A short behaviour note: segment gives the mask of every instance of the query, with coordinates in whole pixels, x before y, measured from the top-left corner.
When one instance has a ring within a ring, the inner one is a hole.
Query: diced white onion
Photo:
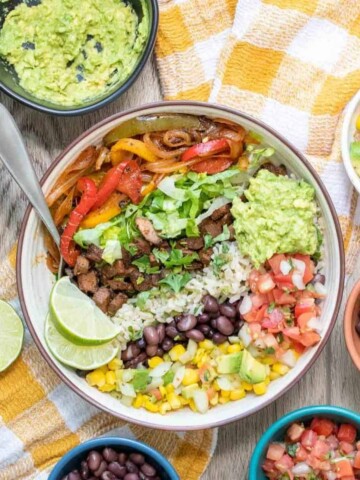
[[[257,339],[253,342],[256,348],[263,349],[267,348],[266,347],[266,345],[263,339],[259,338]]]
[[[305,262],[302,261],[295,258],[292,258],[292,262],[295,267],[295,269],[299,271],[300,272],[303,277],[305,272],[306,266]]]
[[[293,368],[296,364],[297,360],[295,355],[293,351],[291,350],[287,350],[279,359],[281,363],[291,368]]]
[[[316,282],[314,286],[316,292],[320,294],[325,296],[327,294],[327,290],[325,286],[321,283],[320,282]]]
[[[312,317],[307,323],[307,326],[312,329],[319,333],[323,330],[323,324],[320,318],[316,317]]]
[[[280,270],[283,275],[288,275],[292,268],[290,262],[285,260],[282,260],[280,264]]]
[[[195,404],[197,410],[201,413],[206,413],[209,407],[209,401],[206,392],[203,390],[199,389],[194,392],[193,397]]]
[[[157,366],[152,370],[150,370],[149,375],[154,378],[161,377],[165,375],[171,367],[172,363],[170,362],[163,362]]]
[[[250,312],[250,311],[252,307],[252,303],[251,299],[249,295],[248,295],[244,297],[241,303],[240,308],[239,310],[241,315],[245,315]]]
[[[334,472],[330,471],[328,472],[324,472],[324,473],[326,480],[337,480],[337,474]]]
[[[227,377],[223,376],[219,376],[216,380],[220,389],[226,391],[230,391],[234,388],[232,383]]]
[[[300,475],[305,475],[312,472],[312,468],[306,463],[304,462],[303,462],[296,464],[292,469],[292,473],[295,475],[302,476]]]
[[[124,406],[130,407],[132,405],[134,398],[130,396],[127,396],[123,395],[120,400],[122,404],[126,405]]]
[[[295,287],[299,290],[303,290],[305,289],[305,285],[303,281],[303,276],[299,273],[295,271],[292,276],[292,281]]]
[[[239,337],[245,347],[248,347],[250,344],[252,340],[251,336],[250,335],[250,331],[247,325],[246,324],[240,329],[239,333]]]
[[[122,371],[122,375],[121,379],[124,383],[128,383],[129,382],[133,379],[134,375],[134,371],[130,369],[125,369]]]
[[[217,197],[212,203],[210,207],[203,213],[196,218],[196,224],[198,225],[205,219],[212,215],[213,212],[218,209],[227,204],[231,203],[231,200],[230,200],[225,197]]]
[[[136,397],[136,393],[132,384],[126,383],[121,383],[120,386],[120,390],[122,394],[122,395],[134,398]]]
[[[228,340],[231,344],[236,344],[240,343],[240,340],[238,336],[230,336],[229,335]]]
[[[175,388],[179,387],[185,375],[185,366],[181,366],[180,369],[179,367],[175,373],[174,378],[172,383],[174,387]]]
[[[155,389],[162,385],[163,385],[163,380],[161,377],[157,377],[152,380],[152,381],[146,388],[146,392],[150,392],[150,391]]]

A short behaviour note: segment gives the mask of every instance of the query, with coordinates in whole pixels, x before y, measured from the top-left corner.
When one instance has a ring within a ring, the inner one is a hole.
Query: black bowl
[[[62,106],[43,100],[37,98],[22,88],[19,84],[17,76],[13,68],[8,65],[4,60],[0,58],[0,89],[13,98],[27,106],[46,113],[64,116],[73,116],[91,112],[104,106],[113,101],[131,87],[144,67],[154,47],[158,27],[159,15],[157,0],[145,0],[149,13],[149,35],[146,44],[140,57],[133,71],[125,82],[115,85],[109,89],[102,95],[88,101],[78,106]],[[5,3],[0,3],[0,30],[9,11],[23,1],[21,0],[10,0]],[[140,0],[128,0],[132,5],[140,19],[143,14],[143,12]]]

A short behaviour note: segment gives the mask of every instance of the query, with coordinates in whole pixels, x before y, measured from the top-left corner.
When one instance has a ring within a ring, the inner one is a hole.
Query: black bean
[[[146,354],[150,357],[154,357],[157,353],[158,348],[157,345],[148,345],[146,348]]]
[[[147,463],[144,463],[140,468],[142,472],[146,475],[151,477],[155,475],[157,473],[155,468],[151,465]]]
[[[121,354],[121,359],[124,361],[132,360],[134,358],[138,355],[139,355],[141,351],[139,347],[136,344],[132,343],[127,346],[127,348]]]
[[[197,320],[199,324],[204,324],[209,322],[210,318],[208,314],[204,313],[203,313],[199,315],[198,314]]]
[[[319,273],[315,275],[312,282],[313,284],[318,283],[320,283],[324,285],[326,280],[326,278],[323,274],[319,274]]]
[[[161,344],[165,337],[165,325],[163,324],[161,324],[156,327],[157,329],[158,334],[159,338],[159,344],[160,342]]]
[[[168,337],[166,337],[162,343],[161,345],[162,349],[166,352],[170,350],[174,346],[174,342]]]
[[[87,458],[87,463],[90,470],[94,471],[98,469],[102,460],[102,458],[99,452],[93,450],[92,452],[91,450]]]
[[[68,480],[81,480],[81,477],[79,472],[77,471],[79,470],[76,470],[72,471],[72,472],[68,474]]]
[[[159,358],[163,357],[164,353],[165,353],[163,349],[158,347],[157,349],[156,356],[161,357]]]
[[[129,457],[130,460],[137,465],[143,465],[145,461],[144,455],[143,455],[139,453],[131,453]]]
[[[197,322],[197,320],[195,316],[191,314],[185,314],[177,324],[177,329],[181,332],[185,332],[192,329],[196,326]]]
[[[123,453],[119,453],[119,456],[118,461],[121,465],[125,465],[126,462],[128,457],[127,454]]]
[[[129,473],[138,473],[139,469],[136,465],[135,463],[130,460],[128,460],[125,464],[126,467]]]
[[[143,337],[137,341],[137,346],[141,349],[145,349],[146,345],[145,339]]]
[[[232,322],[225,316],[221,315],[223,316],[219,316],[216,322],[217,322],[217,328],[221,334],[229,336],[234,332],[234,326]]]
[[[143,333],[145,340],[147,344],[152,346],[160,344],[159,343],[159,334],[156,328],[156,327],[151,326],[147,326],[146,328],[145,326]]]
[[[227,337],[226,336],[221,334],[222,333],[215,332],[212,338],[212,339],[214,343],[218,345],[224,343],[227,339]]]
[[[236,308],[232,305],[227,303],[223,303],[225,304],[220,305],[219,309],[221,314],[229,318],[234,318],[236,315]]]
[[[199,330],[197,329],[193,329],[186,332],[186,337],[195,341],[196,342],[200,342],[204,340],[205,338],[204,334]]]
[[[211,319],[210,324],[212,328],[217,329],[217,318],[213,318],[215,319]]]
[[[168,325],[165,330],[166,331],[166,335],[171,338],[175,338],[179,333],[176,327]]]
[[[206,337],[209,334],[210,330],[211,330],[209,325],[203,324],[197,327],[199,331],[201,331]]]
[[[357,323],[355,327],[355,329],[358,335],[360,335],[360,321],[358,322]]]
[[[107,462],[113,462],[117,460],[118,459],[118,455],[116,451],[109,447],[106,447],[102,452],[102,454],[104,458]]]
[[[136,473],[128,473],[124,478],[124,480],[139,480],[140,478],[138,474]]]
[[[176,324],[180,319],[182,317],[178,316],[175,316],[173,320],[169,323],[168,322],[168,326],[175,327],[176,329]]]
[[[212,296],[211,295],[207,295],[202,299],[204,306],[204,311],[208,313],[214,313],[218,312],[219,308],[217,300]]]
[[[111,462],[108,466],[108,470],[116,475],[117,477],[122,478],[126,475],[127,471],[125,465],[120,465],[120,463],[118,462]]]
[[[81,464],[81,469],[80,471],[81,477],[83,480],[87,480],[88,479],[90,474],[88,465],[86,461],[82,461]]]
[[[145,352],[141,352],[136,358],[132,360],[132,362],[136,367],[139,364],[141,364],[147,360],[147,354]]]
[[[68,475],[66,475],[62,477],[61,480],[68,480]]]
[[[100,464],[98,469],[94,471],[94,473],[95,477],[99,478],[106,469],[107,471],[107,462],[104,460],[102,460]]]
[[[100,480],[117,480],[117,476],[113,473],[107,470],[104,472],[103,472],[100,478],[102,479]]]
[[[210,328],[209,333],[208,331],[207,337],[210,339],[212,339],[215,333],[214,329]]]

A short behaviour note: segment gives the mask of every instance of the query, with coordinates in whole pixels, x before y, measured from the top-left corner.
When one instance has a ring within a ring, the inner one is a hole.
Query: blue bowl
[[[69,473],[80,466],[81,461],[85,460],[89,451],[94,450],[101,450],[106,447],[110,447],[127,453],[140,452],[145,456],[147,462],[156,468],[162,480],[180,480],[179,476],[168,460],[156,450],[149,446],[139,441],[125,438],[113,437],[100,437],[88,441],[79,445],[68,452],[55,466],[49,476],[47,480],[60,480]]]
[[[249,475],[248,480],[268,480],[261,467],[265,459],[267,449],[270,443],[276,441],[282,441],[286,431],[291,424],[295,422],[306,422],[315,417],[326,417],[338,423],[352,423],[360,432],[360,415],[353,411],[340,407],[326,405],[322,406],[311,406],[299,409],[289,413],[282,417],[269,427],[260,439],[252,455],[249,468]]]

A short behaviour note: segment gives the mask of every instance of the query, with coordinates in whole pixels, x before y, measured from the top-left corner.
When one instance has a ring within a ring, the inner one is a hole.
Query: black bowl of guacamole
[[[0,89],[23,104],[47,113],[66,116],[84,114],[105,106],[126,91],[134,82],[143,68],[153,49],[157,31],[159,14],[157,0],[89,0],[82,2],[75,0],[0,0]]]

